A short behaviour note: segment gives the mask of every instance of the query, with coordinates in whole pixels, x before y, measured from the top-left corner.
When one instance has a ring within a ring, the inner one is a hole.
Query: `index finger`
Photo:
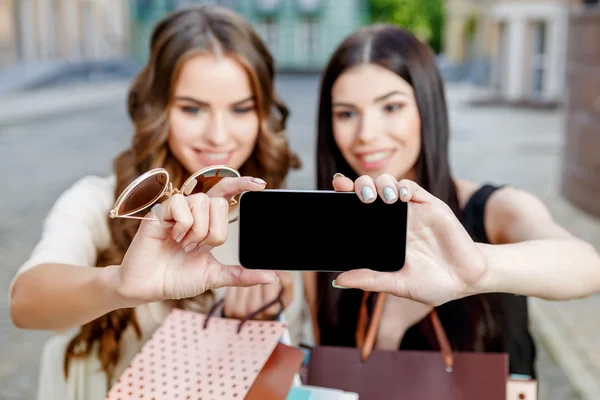
[[[364,203],[371,203],[376,200],[377,194],[375,184],[372,178],[366,175],[358,177],[355,183],[355,191],[356,193]]]
[[[248,177],[232,178],[228,177],[222,179],[206,193],[210,197],[222,197],[226,199],[229,199],[245,191],[258,191],[263,190],[266,186],[266,182],[260,178]]]

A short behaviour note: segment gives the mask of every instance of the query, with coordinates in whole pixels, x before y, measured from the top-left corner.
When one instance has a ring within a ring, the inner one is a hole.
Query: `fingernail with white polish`
[[[264,185],[266,185],[266,182],[263,180],[259,178],[253,178],[252,181],[253,182],[257,184]]]
[[[157,203],[151,208],[151,212],[161,221],[163,221],[163,214],[161,204]]]
[[[191,251],[197,247],[198,243],[189,243],[184,249],[185,252],[187,253]]]
[[[374,192],[373,191],[370,187],[366,186],[361,190],[361,194],[363,198],[363,200],[368,201],[374,198],[375,196]]]
[[[171,223],[167,222],[164,220],[164,216],[161,204],[156,204],[152,207],[151,211],[156,217],[159,221],[164,227],[171,227],[174,225]]]
[[[390,202],[396,199],[397,197],[393,189],[389,187],[385,187],[387,188],[384,188],[383,193],[386,201],[389,202]]]
[[[178,243],[181,242],[181,241],[185,235],[185,232],[181,233],[176,239],[177,244]]]
[[[333,279],[332,284],[332,285],[334,288],[341,289],[346,289],[348,288],[337,284],[335,279],[334,281]]]
[[[193,191],[196,186],[197,186],[198,182],[196,179],[192,179],[185,187],[184,190],[184,194],[186,195],[190,195]]]
[[[407,195],[408,194],[408,190],[406,188],[402,188],[399,190],[400,196],[401,197],[403,197]]]
[[[333,179],[335,180],[337,178],[341,178],[345,177],[344,175],[338,172],[339,173],[334,174]]]

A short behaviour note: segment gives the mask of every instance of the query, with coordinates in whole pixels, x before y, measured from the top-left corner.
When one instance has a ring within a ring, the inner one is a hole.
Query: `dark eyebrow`
[[[332,104],[332,108],[337,107],[342,107],[355,108],[355,106],[351,104],[347,103],[337,102]]]
[[[256,97],[253,95],[250,96],[244,99],[237,101],[231,104],[235,106],[240,105],[247,102],[252,101],[256,101]]]
[[[201,100],[200,100],[187,96],[177,96],[176,95],[175,100],[182,101],[186,101],[202,106],[207,106],[210,104],[206,102]],[[250,97],[232,103],[233,106],[236,106],[245,103],[249,101],[255,101],[255,96],[248,96]]]
[[[398,95],[407,96],[407,93],[395,90],[383,95],[378,97],[373,101],[376,103],[384,100],[393,95]]]
[[[408,96],[408,94],[400,91],[395,90],[378,97],[374,100],[374,104],[382,101],[394,95],[397,95]],[[349,103],[337,102],[332,104],[332,107],[344,107],[355,108],[355,106]]]

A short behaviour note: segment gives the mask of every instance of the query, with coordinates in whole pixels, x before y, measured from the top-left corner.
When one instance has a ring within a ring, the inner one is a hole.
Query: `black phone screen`
[[[398,200],[395,204],[386,204],[379,197],[371,204],[364,204],[355,193],[338,193],[331,191],[305,191],[266,190],[258,192],[246,192],[241,195],[239,206],[239,259],[242,266],[249,269],[319,271],[343,271],[364,268],[380,271],[398,271],[405,263],[407,221],[407,204]]]

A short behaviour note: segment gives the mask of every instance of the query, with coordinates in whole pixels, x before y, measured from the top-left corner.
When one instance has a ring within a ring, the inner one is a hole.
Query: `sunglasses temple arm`
[[[129,219],[144,220],[155,221],[159,221],[159,219],[153,218],[142,217],[126,216],[122,216],[119,215],[114,217],[115,218],[124,218]],[[239,220],[239,216],[236,216],[228,221],[230,224]]]
[[[159,221],[159,219],[155,218],[143,217],[127,216],[121,215],[117,215],[111,218],[123,218],[127,219],[144,220],[155,221]]]

